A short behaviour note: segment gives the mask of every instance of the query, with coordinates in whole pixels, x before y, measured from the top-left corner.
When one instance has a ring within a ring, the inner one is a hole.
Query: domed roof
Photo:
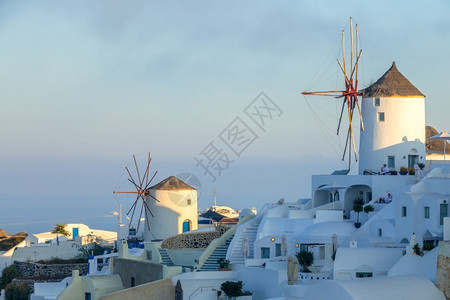
[[[365,89],[361,90],[364,98],[371,97],[414,97],[412,96],[421,97],[425,97],[406,77],[399,72],[394,61],[391,68],[380,78],[373,84]]]
[[[190,186],[181,180],[174,176],[170,176],[159,183],[149,188],[149,190],[194,190],[196,189],[191,186]]]
[[[339,237],[349,236],[353,233],[355,229],[353,224],[349,222],[341,221],[337,221],[335,222],[322,222],[313,224],[309,226],[305,229],[304,237],[331,237],[334,233]]]

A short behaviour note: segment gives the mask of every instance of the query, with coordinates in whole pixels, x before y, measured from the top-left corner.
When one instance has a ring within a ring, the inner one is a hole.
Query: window
[[[320,246],[318,247],[319,251],[319,259],[321,260],[325,259],[325,248],[324,246]]]
[[[191,205],[191,199],[187,199],[187,205]]]
[[[378,115],[378,122],[384,122],[385,120],[385,113],[383,112],[379,112]]]
[[[407,215],[407,207],[406,206],[402,206],[402,217],[406,217]]]
[[[378,236],[381,237],[382,235],[382,228],[378,228]]]
[[[278,244],[278,242],[275,246],[275,256],[281,256],[281,244]]]
[[[444,203],[446,204],[442,203],[444,204],[440,204],[440,225],[443,225],[443,219],[446,217],[448,217],[448,204]]]
[[[270,248],[266,247],[261,247],[261,258],[270,258]]]
[[[395,169],[395,156],[388,156],[388,167],[391,168]]]
[[[301,244],[300,247],[300,251],[309,251],[309,248],[307,244]]]
[[[91,293],[85,293],[85,300],[91,300]]]
[[[373,273],[371,272],[356,272],[356,278],[364,278],[373,277]]]
[[[429,219],[430,217],[430,207],[426,206],[424,208],[424,217],[425,219]]]
[[[380,98],[376,97],[378,98],[374,98],[374,106],[380,106]]]

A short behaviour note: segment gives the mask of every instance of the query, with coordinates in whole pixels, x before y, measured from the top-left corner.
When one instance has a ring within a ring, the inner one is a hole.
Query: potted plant
[[[408,173],[408,169],[406,167],[402,166],[401,168],[400,166],[400,171],[398,172],[402,175],[406,175]]]
[[[365,208],[363,209],[365,213],[368,213],[374,211],[374,207],[371,205],[367,205],[363,207]]]
[[[243,282],[241,281],[234,282],[232,281],[227,281],[221,284],[221,289],[229,299],[238,299],[243,300],[248,299],[252,299],[252,293],[247,291],[243,292]]]
[[[408,170],[409,175],[415,175],[415,171],[414,167],[410,167]]]
[[[230,269],[228,268],[230,261],[224,258],[221,258],[217,260],[217,262],[219,265],[219,266],[218,270],[221,271],[229,271]]]
[[[306,250],[303,250],[296,253],[296,256],[299,263],[302,267],[302,272],[309,272],[311,271],[307,268],[312,265],[314,261],[314,255],[313,253]]]
[[[414,254],[416,255],[423,256],[424,254],[419,244],[417,243],[413,246]]]
[[[359,215],[361,211],[362,213],[363,209],[363,205],[355,201],[353,208],[353,209],[357,214],[357,220],[354,225],[355,225],[356,228],[358,228],[362,225],[361,224],[359,221]]]
[[[419,163],[417,164],[421,171],[422,170],[425,168],[425,164],[423,163]]]

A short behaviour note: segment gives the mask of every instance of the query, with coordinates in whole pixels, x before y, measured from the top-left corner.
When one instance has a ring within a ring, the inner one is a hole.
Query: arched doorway
[[[359,185],[353,185],[348,188],[345,193],[344,208],[344,214],[348,219],[350,216],[350,211],[353,210],[353,206],[356,199],[361,200],[364,205],[372,200],[372,190],[370,186],[361,184]]]
[[[192,226],[192,222],[190,220],[186,219],[183,223],[182,230],[183,233],[186,232],[190,231]]]
[[[419,158],[417,149],[414,148],[410,150],[408,156],[408,168],[415,167],[413,166],[419,162]]]

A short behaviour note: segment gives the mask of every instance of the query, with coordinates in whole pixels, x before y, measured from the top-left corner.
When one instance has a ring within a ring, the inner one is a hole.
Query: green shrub
[[[218,263],[220,268],[228,268],[230,261],[224,258],[221,258],[217,260],[217,264]]]
[[[314,261],[314,255],[313,253],[306,250],[303,250],[296,253],[296,256],[299,263],[303,268],[302,267],[302,272],[309,272],[308,267],[312,265]]]
[[[15,265],[11,265],[3,269],[1,279],[0,286],[0,290],[5,288],[8,284],[12,282],[13,279],[21,275]]]
[[[364,207],[364,212],[367,213],[374,211],[374,207],[371,205],[367,205],[365,206]]]
[[[55,228],[50,232],[53,233],[57,233],[63,235],[67,237],[70,236],[70,232],[66,230],[66,224],[56,224]]]
[[[423,256],[424,254],[419,244],[417,243],[416,243],[413,248],[415,256],[416,255]]]
[[[27,300],[30,293],[30,288],[25,283],[17,284],[10,283],[6,286],[5,291],[5,300]]]
[[[424,243],[422,250],[423,249],[425,251],[429,251],[435,248],[435,246],[431,243],[428,242]]]
[[[227,281],[221,284],[221,290],[229,297],[237,297],[242,295],[243,293],[242,289],[243,287],[243,282],[241,281],[234,282],[232,281]]]

